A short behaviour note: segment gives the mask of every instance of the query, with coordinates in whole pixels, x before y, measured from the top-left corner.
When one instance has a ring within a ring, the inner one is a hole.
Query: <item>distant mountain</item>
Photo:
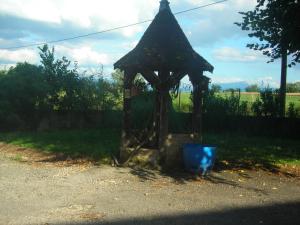
[[[222,90],[233,89],[241,89],[241,91],[245,91],[246,87],[250,86],[249,85],[247,82],[243,81],[242,82],[238,82],[224,83],[213,83],[213,84],[221,86]]]
[[[248,85],[250,84],[244,81],[243,82],[239,82],[221,83],[212,83],[212,85],[217,85],[221,86],[222,90],[235,89],[241,89],[241,91],[245,91],[246,87],[250,86]],[[193,88],[192,84],[185,83],[181,83],[180,90],[182,92],[190,92],[194,89]]]

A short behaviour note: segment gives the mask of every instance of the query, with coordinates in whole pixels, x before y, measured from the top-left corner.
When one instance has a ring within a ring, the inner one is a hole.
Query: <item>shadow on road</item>
[[[160,176],[167,178],[172,178],[174,183],[179,184],[183,184],[196,181],[197,182],[208,182],[214,184],[220,184],[245,189],[249,191],[253,191],[260,194],[267,195],[268,195],[267,192],[261,189],[252,187],[246,187],[238,182],[232,180],[220,175],[219,174],[220,170],[215,173],[211,173],[208,175],[204,177],[200,177],[183,171],[184,170],[166,171],[154,171],[146,169],[136,167],[136,168],[132,167],[130,171],[130,173],[138,177],[139,177],[140,181],[145,181],[149,180],[153,181],[159,179],[159,175]],[[239,174],[237,171],[239,177],[249,179],[251,178],[248,174],[244,173]]]
[[[109,225],[296,225],[300,224],[300,202],[296,202],[292,203],[288,203],[261,207],[251,207],[235,209],[228,209],[224,211],[203,212],[177,215],[163,215],[156,217],[134,218],[130,218],[114,221],[106,221],[104,216],[103,220],[86,222],[64,223],[66,225],[86,225],[90,224]],[[62,224],[54,224],[57,225],[64,225]]]

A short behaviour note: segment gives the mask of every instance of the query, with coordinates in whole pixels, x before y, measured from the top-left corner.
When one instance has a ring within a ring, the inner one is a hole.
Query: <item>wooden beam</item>
[[[160,83],[159,77],[152,71],[148,71],[144,70],[146,71],[141,72],[142,76],[144,77],[146,81],[150,83],[153,88],[156,87],[158,87]]]
[[[169,77],[167,81],[167,88],[170,89],[172,88],[182,80],[180,79],[184,79],[182,78],[188,74],[185,72],[177,71],[179,72],[173,72]]]
[[[163,162],[164,162],[166,155],[165,148],[165,144],[168,134],[168,121],[169,123],[168,114],[168,110],[170,102],[168,101],[170,100],[169,91],[170,90],[168,86],[160,85],[157,94],[158,94],[157,98],[158,100],[157,104],[159,107],[159,111],[158,120],[157,122],[159,126],[158,131],[159,132],[158,137],[158,148],[160,152],[160,157],[162,161]],[[166,84],[170,75],[170,72],[166,70],[161,70],[163,71],[159,71],[159,77],[161,84]]]
[[[199,74],[189,74],[190,80],[192,82],[193,88],[193,115],[192,128],[194,135],[199,137],[199,138],[202,143],[202,135],[203,125],[202,121],[203,107],[203,92],[204,90],[202,82],[203,83],[204,76]]]
[[[126,159],[126,157],[127,149],[130,144],[131,123],[131,86],[132,88],[133,81],[136,75],[137,74],[132,71],[124,71],[124,83],[123,104],[123,124],[122,135],[120,151],[119,157],[121,161],[121,162]]]

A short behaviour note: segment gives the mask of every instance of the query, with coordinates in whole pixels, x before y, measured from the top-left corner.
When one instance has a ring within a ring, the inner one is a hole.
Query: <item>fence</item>
[[[9,124],[1,124],[0,129],[13,131],[18,130],[31,130],[42,131],[62,129],[94,129],[102,127],[120,129],[122,126],[122,111],[91,111],[89,112],[51,112],[33,115],[31,121],[26,121],[18,124],[18,126],[12,126]],[[203,126],[204,132],[238,132],[247,135],[259,135],[280,137],[299,138],[300,130],[300,118],[272,118],[264,117],[242,116],[221,116],[203,115]],[[171,112],[169,118],[170,118],[169,125],[170,132],[175,133],[189,133],[191,128],[191,121],[192,115],[189,113],[185,113]],[[146,119],[139,119],[142,117],[137,117],[137,120],[133,115],[133,126],[137,129],[146,126]]]

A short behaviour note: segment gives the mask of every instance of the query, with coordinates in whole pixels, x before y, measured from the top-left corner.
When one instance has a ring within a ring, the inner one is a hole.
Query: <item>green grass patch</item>
[[[176,111],[185,112],[191,112],[192,108],[192,103],[190,97],[190,93],[186,92],[184,92],[180,94],[180,98],[179,100],[179,95],[177,98],[173,99],[173,106]],[[300,95],[287,95],[286,100],[286,107],[287,109],[290,103],[294,103],[296,108],[300,110]],[[246,101],[250,104],[251,104],[256,101],[257,97],[259,97],[259,93],[253,93],[249,94],[245,93],[241,93],[241,101]],[[228,97],[232,94],[229,92],[223,92],[219,93],[220,96],[225,98],[227,95]]]
[[[14,156],[9,159],[19,162],[21,162],[23,160],[22,155],[18,154]]]
[[[172,99],[173,106],[175,111],[182,112],[190,112],[192,111],[192,107],[191,94],[187,92],[182,92],[184,93],[180,93],[180,97],[178,94],[178,97]]]
[[[75,157],[88,157],[97,160],[102,161],[109,158],[112,153],[116,153],[119,148],[121,134],[120,130],[112,129],[99,129],[95,130],[77,130],[67,131],[35,132],[24,132],[0,133],[0,141],[26,148],[32,148],[49,153],[63,153]],[[218,161],[228,161],[234,165],[239,164],[249,165],[261,164],[264,166],[271,166],[281,164],[300,165],[300,140],[295,140],[261,137],[249,137],[238,134],[227,133],[229,134],[204,134],[204,143],[217,146],[217,153]]]
[[[89,157],[96,160],[103,160],[110,157],[111,153],[115,153],[118,151],[120,142],[120,131],[112,129],[99,129],[95,130],[82,130],[62,131],[40,132],[22,132],[0,133],[0,141],[3,142],[26,148],[31,148],[40,150],[49,153],[63,153],[72,157]]]
[[[300,140],[293,140],[273,138],[261,137],[250,137],[244,136],[237,134],[208,134],[204,136],[204,142],[210,144],[217,146],[217,153],[218,161],[227,161],[234,164],[240,164],[246,166],[254,166],[257,164],[264,166],[268,166],[288,164],[293,165],[300,165]]]

